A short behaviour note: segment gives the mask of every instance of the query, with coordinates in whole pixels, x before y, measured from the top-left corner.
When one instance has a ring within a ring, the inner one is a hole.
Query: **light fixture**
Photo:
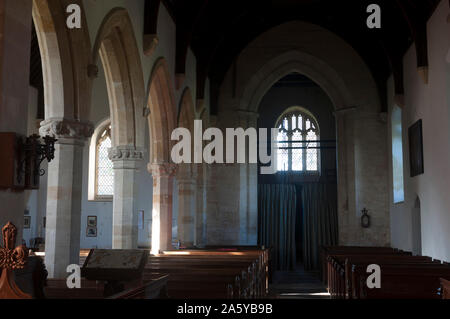
[[[369,228],[370,226],[370,216],[368,215],[368,211],[365,207],[362,211],[361,222],[361,226],[364,228]]]
[[[41,168],[42,161],[46,160],[50,163],[54,158],[56,139],[50,136],[41,137],[35,134],[23,139],[19,139],[18,149],[20,153],[20,158],[21,160],[17,168],[18,172],[17,177],[17,181],[20,185],[23,182],[21,178],[25,178],[25,189],[35,189],[39,187],[39,177],[45,175],[45,170]]]

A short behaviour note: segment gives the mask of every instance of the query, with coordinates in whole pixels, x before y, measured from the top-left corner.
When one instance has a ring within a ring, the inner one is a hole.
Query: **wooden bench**
[[[361,268],[354,267],[352,270],[355,281],[359,283],[359,289],[355,290],[355,299],[436,299],[440,298],[438,292],[440,285],[440,278],[443,276],[450,279],[450,267],[441,264],[441,265],[382,265],[381,289],[369,289],[365,283],[367,277],[367,273],[363,272]]]
[[[200,249],[191,250],[169,251],[159,255],[150,257],[145,269],[144,278],[155,273],[164,273],[169,275],[168,292],[171,298],[193,299],[204,298],[259,298],[265,296],[267,290],[266,283],[268,264],[268,250],[247,247],[241,248]]]
[[[81,281],[81,288],[77,289],[69,289],[65,279],[47,279],[47,284],[44,288],[45,299],[104,299],[104,284],[99,282],[90,281],[83,279]]]
[[[450,281],[446,280],[442,278],[441,277],[440,282],[441,286],[440,287],[439,294],[442,298],[443,299],[450,299]]]
[[[409,252],[383,247],[341,247],[323,247],[322,252],[322,257],[324,277],[324,282],[328,282],[328,288],[332,298],[341,299],[354,299],[397,298],[424,298],[431,299],[440,297],[437,292],[442,282],[441,278],[446,279],[450,278],[450,269],[449,265],[425,256],[414,256]],[[381,288],[369,289],[366,283],[368,277],[367,268],[371,263],[381,266]]]

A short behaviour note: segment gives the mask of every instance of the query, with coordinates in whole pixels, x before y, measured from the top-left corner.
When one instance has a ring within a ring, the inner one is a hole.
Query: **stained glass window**
[[[277,141],[278,145],[277,159],[278,163],[278,171],[313,172],[319,171],[319,130],[317,122],[312,115],[300,108],[294,108],[284,113],[278,121],[276,126],[279,130]]]
[[[113,196],[114,189],[114,185],[113,164],[108,155],[108,149],[111,148],[111,128],[109,125],[103,132],[100,136],[97,142],[96,157],[96,193],[97,197],[109,197]]]

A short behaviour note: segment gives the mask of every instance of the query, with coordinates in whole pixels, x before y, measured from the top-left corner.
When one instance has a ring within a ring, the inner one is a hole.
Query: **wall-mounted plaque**
[[[419,120],[409,128],[409,140],[410,162],[410,173],[411,177],[414,177],[424,173],[423,145],[422,124],[422,120]]]

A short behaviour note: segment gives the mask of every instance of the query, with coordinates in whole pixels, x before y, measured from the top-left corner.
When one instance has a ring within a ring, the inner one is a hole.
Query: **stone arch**
[[[304,52],[296,51],[290,51],[282,54],[269,61],[259,69],[257,73],[252,76],[245,88],[241,99],[240,107],[247,108],[251,111],[257,112],[261,101],[268,90],[278,81],[288,74],[295,72],[305,75],[315,82],[327,93],[334,105],[335,109],[340,109],[351,105],[352,98],[343,80],[333,68],[319,58]]]
[[[183,91],[180,103],[178,119],[178,125],[181,127],[187,128],[191,130],[193,133],[193,129],[195,117],[194,103],[193,102],[191,91],[189,88],[185,88],[185,90]]]
[[[79,260],[81,217],[81,201],[82,175],[78,173],[83,171],[83,147],[85,140],[91,136],[93,129],[92,124],[88,121],[91,101],[92,82],[87,72],[88,66],[91,62],[91,45],[86,18],[83,9],[81,19],[82,25],[80,29],[68,29],[66,23],[66,7],[68,1],[49,0],[45,1],[33,0],[32,13],[38,39],[41,54],[44,85],[45,119],[42,123],[39,131],[42,136],[49,135],[57,138],[55,145],[55,159],[48,165],[47,200],[46,217],[47,217],[45,257],[45,262],[50,278],[65,278],[67,264],[78,264]],[[71,4],[76,4],[83,8],[83,0],[72,0]]]
[[[43,69],[45,110],[45,119],[74,119],[80,121],[84,121],[88,119],[91,100],[91,88],[92,82],[89,78],[86,69],[90,62],[90,54],[91,46],[86,19],[82,13],[82,28],[68,31],[66,24],[65,6],[59,1],[50,0],[46,1],[33,0],[33,7],[32,12],[40,49]],[[71,2],[83,7],[82,1],[76,0]]]
[[[389,245],[389,208],[387,191],[374,192],[374,180],[380,189],[385,189],[387,166],[382,150],[386,151],[385,124],[380,114],[381,104],[376,84],[369,69],[357,52],[343,39],[327,29],[310,23],[299,21],[291,21],[271,29],[258,36],[241,52],[235,62],[237,73],[230,67],[220,89],[218,108],[221,127],[254,124],[260,102],[269,89],[280,79],[292,72],[303,74],[318,84],[326,93],[334,105],[335,110],[337,137],[337,169],[339,230],[339,243],[345,245],[354,245],[364,238],[364,245]],[[241,177],[243,172],[254,186],[257,182],[257,167],[240,168],[241,173],[231,168],[222,178],[233,178],[233,183],[242,187],[232,195],[243,201],[236,200],[236,205],[227,209],[243,219],[251,220],[247,224],[249,229],[253,230],[258,210],[252,206],[253,201],[244,199],[257,197],[248,192],[255,186],[248,187]],[[382,222],[371,230],[367,237],[358,225],[359,211],[366,206],[371,206]],[[374,166],[379,167],[379,173],[366,173]],[[220,227],[220,222],[207,227],[212,231]],[[236,222],[235,228],[237,233],[239,226]],[[327,50],[323,49],[326,42]]]
[[[150,147],[152,155],[150,159],[151,163],[157,164],[166,163],[170,163],[171,137],[171,132],[175,129],[176,123],[176,114],[173,91],[173,87],[166,60],[161,58],[156,61],[152,71],[149,83],[149,88],[148,107],[150,111],[149,122],[149,126],[152,145]]]
[[[109,99],[112,128],[112,137],[114,146],[123,146],[144,147],[145,122],[142,115],[142,111],[145,105],[145,88],[140,55],[131,20],[126,9],[120,8],[113,8],[106,16],[103,21],[97,34],[93,50],[92,57],[93,63],[96,65],[100,57],[105,73]]]

